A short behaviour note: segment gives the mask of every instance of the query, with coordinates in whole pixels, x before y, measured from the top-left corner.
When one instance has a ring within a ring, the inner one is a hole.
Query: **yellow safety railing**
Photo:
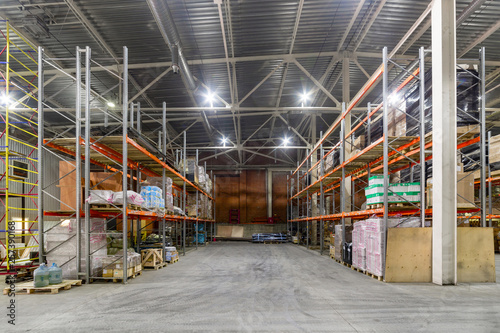
[[[2,186],[0,200],[5,207],[5,214],[2,218],[5,222],[5,228],[0,235],[0,242],[5,248],[6,257],[0,260],[2,268],[7,268],[7,272],[15,271],[20,267],[25,267],[38,258],[30,258],[30,251],[38,247],[39,235],[37,209],[39,191],[37,181],[37,165],[39,148],[37,147],[38,129],[37,119],[38,63],[38,52],[36,47],[9,25],[9,21],[5,21],[5,30],[0,37],[5,37],[0,42],[0,50],[4,50],[0,57],[4,66],[0,67],[5,85],[0,104],[0,120],[4,125],[0,136],[2,143],[1,156],[4,173],[0,175]],[[21,71],[30,75],[24,76],[20,75]]]

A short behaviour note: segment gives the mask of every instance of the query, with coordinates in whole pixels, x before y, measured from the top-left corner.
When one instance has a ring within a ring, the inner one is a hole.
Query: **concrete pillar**
[[[432,273],[433,283],[440,285],[457,284],[456,242],[457,238],[456,216],[457,208],[456,149],[457,145],[456,132],[456,9],[454,0],[435,0],[432,9],[432,63],[433,147],[433,210]]]
[[[343,83],[342,88],[343,102],[348,103],[350,100],[350,74],[349,70],[350,64],[350,59],[344,56],[342,64],[342,81]],[[345,212],[349,212],[352,210],[351,203],[352,190],[351,177],[346,177],[345,180]],[[345,134],[349,133],[351,130],[351,114],[349,113],[345,118]],[[352,149],[351,144],[354,143],[349,140],[345,146],[345,160],[349,159]],[[351,224],[351,219],[345,219],[346,224]]]

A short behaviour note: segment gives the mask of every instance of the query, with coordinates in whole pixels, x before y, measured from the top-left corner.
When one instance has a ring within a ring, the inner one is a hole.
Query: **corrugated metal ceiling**
[[[392,50],[428,6],[431,0],[388,0],[360,43],[360,38],[382,0],[365,0],[349,32],[345,35],[359,2],[351,0],[307,0],[303,2],[274,0],[234,1],[222,1],[222,12],[229,57],[236,57],[236,104],[281,63],[281,65],[261,86],[242,103],[241,107],[259,107],[254,116],[242,116],[241,135],[242,142],[274,113],[282,86],[282,92],[278,107],[282,108],[300,106],[298,93],[316,88],[313,82],[292,62],[287,64],[275,55],[314,53],[296,60],[317,80],[323,77],[333,58],[331,52],[342,51],[352,52],[359,43],[356,53],[347,55],[356,57],[363,71],[352,61],[350,65],[350,92],[351,98],[367,80],[364,71],[371,75],[380,64],[381,59],[372,55],[380,55],[384,45]],[[129,48],[129,64],[145,64],[171,61],[171,54],[160,33],[146,0],[59,0],[47,1],[3,0],[0,5],[0,15],[56,57],[63,58],[74,57],[76,47],[91,46],[93,55],[104,65],[116,65],[106,48],[121,58],[123,45]],[[221,24],[217,5],[212,0],[167,0],[181,39],[184,54],[189,61],[194,76],[230,104],[231,100]],[[145,92],[151,103],[141,96],[136,99],[144,107],[160,107],[164,101],[168,107],[195,107],[180,77],[170,72]],[[457,28],[457,48],[459,52],[499,22],[500,1],[487,0]],[[221,132],[236,141],[235,129],[238,115],[249,111],[228,110],[207,114],[218,138]],[[49,18],[50,37],[35,37],[22,28],[22,19],[27,12],[40,13],[42,9]],[[53,99],[61,106],[73,108],[75,95],[70,79],[61,77],[46,87],[46,95],[50,96],[66,88]],[[160,65],[129,71],[140,87],[130,84],[130,98],[166,70],[167,66]],[[497,61],[500,56],[500,30],[496,30],[466,54],[465,58],[477,58],[479,46],[486,46],[487,61]],[[335,98],[342,102],[342,61],[332,65],[323,83]],[[118,82],[106,72],[94,72],[92,89],[101,94]],[[266,138],[281,138],[285,129],[282,120],[267,122],[259,135]],[[207,134],[200,122],[188,131],[190,145],[208,144]],[[407,41],[402,48],[408,48],[404,55],[416,56],[419,46],[430,46],[430,30],[426,30],[411,46]],[[335,106],[334,102],[321,91],[313,95],[312,106]],[[500,88],[487,93],[488,107],[500,107]],[[311,112],[289,114],[291,126],[298,125],[303,117],[308,117]],[[198,116],[199,112],[171,111],[168,117],[178,119],[187,116]],[[172,121],[172,126],[178,134],[193,121]],[[82,23],[86,19],[102,38],[100,43]],[[457,0],[457,16],[470,4],[471,0]],[[209,106],[202,94],[195,94],[196,106]],[[336,117],[335,111],[323,113],[323,119],[330,124]],[[377,88],[362,103],[377,100],[381,90]],[[76,15],[65,2],[74,3],[83,18]],[[309,139],[308,125],[299,128],[301,135]],[[326,130],[326,123],[318,119],[317,137],[320,130]],[[488,89],[498,86],[500,77],[493,77]],[[63,60],[60,65],[70,68],[75,66],[74,62]],[[117,100],[116,89],[104,97]],[[488,66],[488,74],[495,70],[495,66]],[[300,139],[295,138],[295,144],[303,144]],[[421,25],[425,25],[430,19],[430,15]],[[206,88],[200,87],[200,93],[206,92]],[[21,4],[30,4],[22,10]],[[262,57],[257,61],[251,57]],[[273,133],[269,133],[274,122]]]

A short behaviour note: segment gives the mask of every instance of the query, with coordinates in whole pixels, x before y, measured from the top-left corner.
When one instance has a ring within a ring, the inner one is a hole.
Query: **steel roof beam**
[[[473,48],[477,45],[484,41],[487,38],[497,31],[500,27],[500,19],[497,23],[492,26],[486,31],[483,34],[479,36],[465,47],[459,54],[458,56],[459,58],[463,56],[467,53]]]
[[[377,18],[381,11],[387,0],[381,0],[377,8],[364,30],[360,37],[355,39],[357,42],[353,50],[354,51],[356,51],[359,47],[366,36],[370,30],[371,27]]]
[[[360,0],[350,21],[345,31],[337,48],[338,53],[341,49],[354,24],[365,2],[365,0]]]
[[[316,79],[296,60],[294,60],[294,64],[310,79],[311,79],[316,86],[326,95],[337,105],[335,106],[340,106],[341,103]]]

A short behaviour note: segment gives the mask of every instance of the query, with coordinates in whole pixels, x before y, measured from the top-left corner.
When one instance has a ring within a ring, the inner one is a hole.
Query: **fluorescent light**
[[[215,94],[210,91],[209,90],[207,94],[205,94],[205,98],[206,98],[205,102],[211,104],[215,101]]]
[[[225,144],[229,141],[228,140],[227,138],[223,136],[222,139],[222,143]]]
[[[109,101],[107,102],[107,106],[111,107],[115,107],[115,104],[113,102]]]
[[[307,102],[309,99],[309,93],[305,93],[305,92],[301,94],[299,94],[299,95],[301,102]]]
[[[289,138],[285,136],[285,138],[283,140],[283,144],[285,147],[290,143],[290,139]]]

